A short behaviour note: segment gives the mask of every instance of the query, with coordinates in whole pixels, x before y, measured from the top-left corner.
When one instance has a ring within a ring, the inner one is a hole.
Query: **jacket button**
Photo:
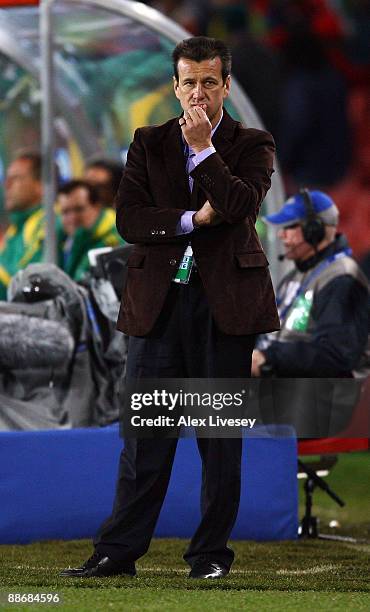
[[[177,260],[175,259],[170,259],[169,263],[170,263],[171,266],[175,266],[177,262]]]

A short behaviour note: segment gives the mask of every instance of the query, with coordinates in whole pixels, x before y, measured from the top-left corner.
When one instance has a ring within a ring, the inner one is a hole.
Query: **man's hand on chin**
[[[212,146],[211,134],[212,130],[212,126],[205,111],[203,110],[202,105],[190,107],[187,111],[184,111],[183,117],[180,118],[179,123],[181,127],[183,136],[189,147],[193,149],[194,153],[198,153],[211,146]]]
[[[252,354],[252,358],[251,373],[252,377],[260,377],[261,375],[261,366],[266,362],[266,358],[264,354],[260,351],[256,349],[255,349]]]
[[[208,200],[207,200],[199,210],[193,215],[192,219],[194,227],[207,227],[219,225],[223,220],[221,216],[214,210]]]

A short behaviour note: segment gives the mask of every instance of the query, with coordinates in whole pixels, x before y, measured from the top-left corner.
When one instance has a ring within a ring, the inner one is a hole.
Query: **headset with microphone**
[[[325,226],[323,220],[316,214],[309,190],[306,188],[301,188],[299,193],[302,197],[306,212],[305,219],[302,223],[302,231],[305,242],[309,243],[316,250],[318,245],[325,237]]]
[[[283,261],[287,255],[306,242],[312,246],[316,252],[318,244],[325,238],[325,225],[322,219],[316,214],[309,190],[306,188],[301,188],[299,193],[302,197],[306,213],[305,218],[301,223],[302,232],[304,240],[290,249],[284,254],[278,255],[278,260]]]
[[[287,257],[287,256],[293,252],[299,247],[304,244],[305,244],[305,241],[303,241],[297,244],[293,247],[289,249],[284,253],[278,255],[277,258],[279,262],[284,261]]]

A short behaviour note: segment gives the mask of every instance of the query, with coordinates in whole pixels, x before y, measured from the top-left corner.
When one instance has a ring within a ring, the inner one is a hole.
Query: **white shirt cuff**
[[[211,146],[207,148],[196,154],[195,155],[192,159],[194,166],[196,166],[199,164],[212,154],[216,152],[215,146]]]

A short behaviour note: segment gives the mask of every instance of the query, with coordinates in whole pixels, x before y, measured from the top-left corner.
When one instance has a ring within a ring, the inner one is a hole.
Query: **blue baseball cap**
[[[268,215],[262,218],[264,222],[274,225],[282,227],[291,225],[302,222],[306,217],[306,208],[303,195],[298,193],[288,199],[277,213]],[[317,216],[321,218],[324,224],[337,226],[339,218],[339,211],[333,200],[326,194],[320,191],[309,191],[312,204]]]

